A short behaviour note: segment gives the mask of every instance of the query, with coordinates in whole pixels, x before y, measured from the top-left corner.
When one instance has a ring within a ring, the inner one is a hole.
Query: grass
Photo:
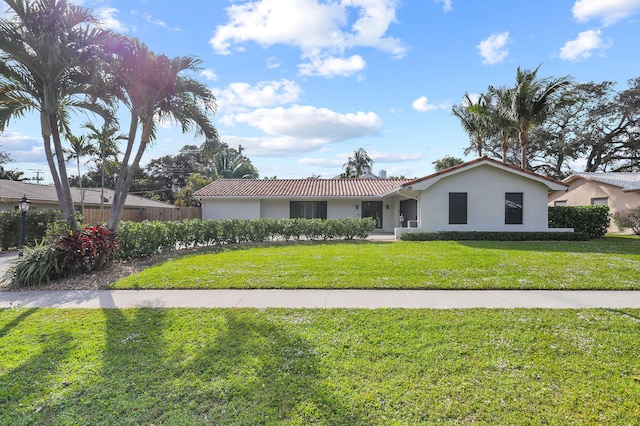
[[[608,237],[586,242],[498,242],[479,241],[453,242],[448,241],[375,243],[371,242],[307,243],[288,243],[224,249],[209,253],[180,256],[113,283],[112,288],[389,288],[438,289],[640,289],[640,237]]]
[[[153,424],[157,425],[336,424],[601,424],[636,424],[640,416],[640,310],[585,310],[281,310],[167,309],[99,310],[12,309],[0,311],[0,424],[23,425]]]

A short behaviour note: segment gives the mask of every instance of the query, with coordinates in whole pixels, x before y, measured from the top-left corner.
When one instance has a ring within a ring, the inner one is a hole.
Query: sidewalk
[[[139,308],[143,307],[156,308],[295,308],[422,308],[445,309],[480,308],[549,308],[553,309],[602,308],[616,309],[631,308],[640,308],[640,291],[566,291],[544,290],[115,290],[79,291],[44,291],[0,292],[0,308],[22,307],[27,308]]]

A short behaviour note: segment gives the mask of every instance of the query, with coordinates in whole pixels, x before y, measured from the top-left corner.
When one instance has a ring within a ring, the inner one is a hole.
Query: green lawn
[[[311,424],[370,425],[393,424],[637,424],[640,417],[640,310],[284,310],[164,309],[108,310],[12,309],[0,311],[0,425],[110,425]]]
[[[181,256],[114,283],[113,288],[388,288],[445,289],[640,289],[640,237],[608,237],[586,242],[498,242],[478,241],[452,242],[448,241],[375,243],[371,242],[289,243],[256,246],[231,247],[209,253]]]

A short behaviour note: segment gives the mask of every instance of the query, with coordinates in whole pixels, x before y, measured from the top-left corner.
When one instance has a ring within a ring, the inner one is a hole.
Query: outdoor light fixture
[[[389,209],[389,205],[387,203],[386,205],[386,209],[388,210]]]
[[[22,255],[22,251],[24,244],[25,231],[26,223],[26,215],[30,207],[30,202],[27,198],[25,193],[22,198],[18,203],[18,207],[21,214],[21,221],[19,233],[18,249],[20,258]]]
[[[357,204],[356,203],[355,209],[358,210],[359,209],[359,205]]]

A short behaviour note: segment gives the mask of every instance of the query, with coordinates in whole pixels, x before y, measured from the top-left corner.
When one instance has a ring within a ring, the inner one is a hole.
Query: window
[[[599,198],[591,198],[591,205],[594,206],[608,206],[608,197],[603,197]]]
[[[314,218],[327,219],[327,201],[290,201],[290,218],[303,218],[310,219]]]
[[[523,224],[523,193],[505,193],[505,224]]]
[[[449,224],[467,224],[467,193],[449,193]]]
[[[567,206],[567,200],[557,200],[555,201],[554,202],[554,206]]]

